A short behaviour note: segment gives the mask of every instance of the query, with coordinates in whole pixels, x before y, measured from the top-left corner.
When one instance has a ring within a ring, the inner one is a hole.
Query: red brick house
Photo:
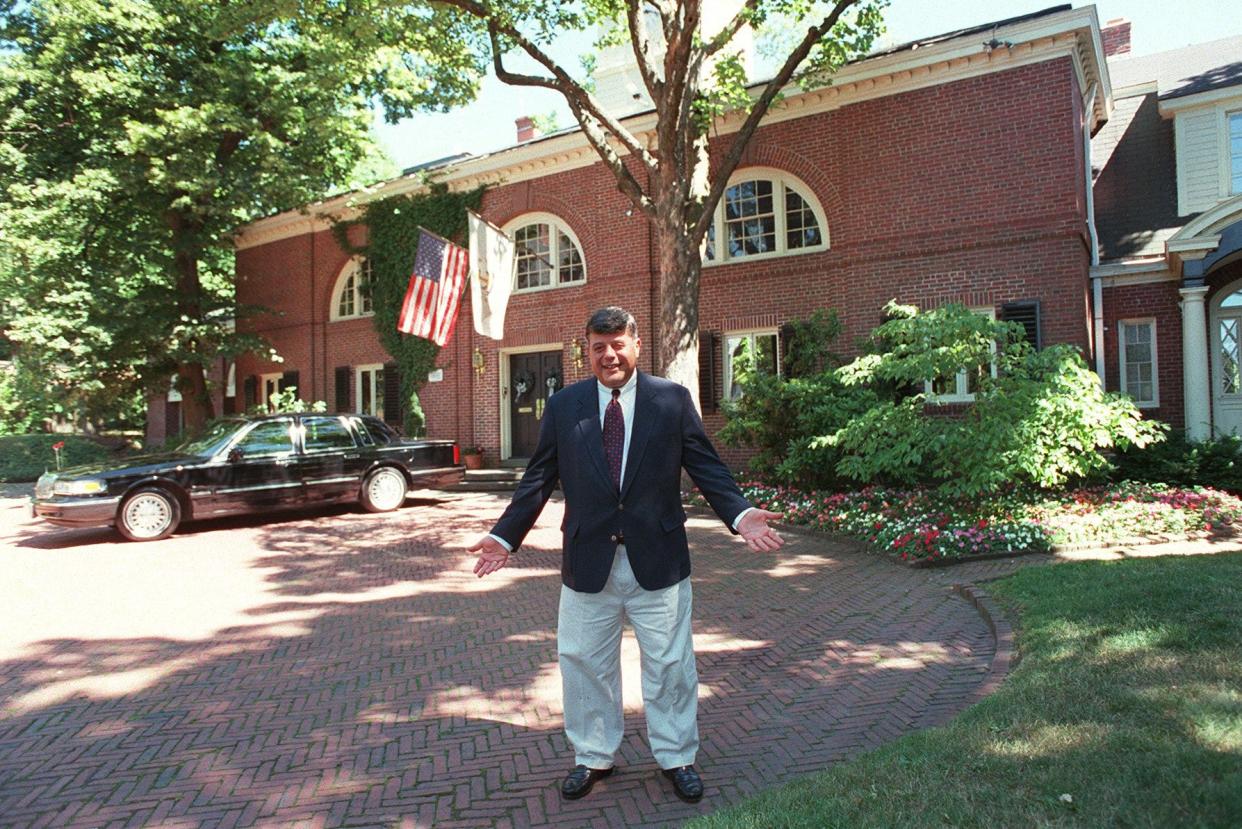
[[[1242,120],[1215,74],[1165,90],[1157,60],[1128,58],[1129,24],[1100,27],[1094,7],[1060,7],[898,46],[846,67],[831,87],[789,95],[758,131],[716,218],[715,239],[703,270],[701,296],[703,407],[709,431],[723,425],[716,403],[731,387],[729,354],[745,341],[777,363],[781,325],[821,307],[836,308],[845,325],[842,345],[871,331],[888,299],[930,307],[953,301],[1024,324],[1035,342],[1078,345],[1111,387],[1131,392],[1156,415],[1180,426],[1210,417],[1208,322],[1242,319],[1242,300],[1211,312],[1212,298],[1242,274],[1231,261],[1242,211]],[[454,191],[488,185],[481,212],[536,255],[521,257],[502,342],[473,332],[467,295],[456,332],[420,395],[430,435],[483,446],[488,462],[519,461],[531,451],[542,401],[549,391],[587,375],[580,351],[583,321],[596,306],[622,303],[638,316],[645,335],[656,316],[654,258],[648,224],[629,205],[579,133],[570,131],[523,141],[497,153],[449,160],[433,172]],[[229,409],[293,382],[304,399],[321,399],[341,409],[377,411],[394,418],[393,376],[370,319],[363,264],[341,249],[330,228],[356,194],[256,222],[239,231],[236,264],[239,302],[269,306],[279,314],[242,323],[269,339],[281,362],[255,355],[238,360]],[[1201,132],[1209,110],[1225,145],[1215,192],[1202,180],[1210,166]],[[423,179],[411,175],[378,186],[368,199],[419,191]],[[969,399],[964,377],[935,389],[947,402]],[[1218,410],[1242,395],[1236,360],[1222,375],[1232,383]],[[640,111],[626,120],[640,132],[651,119]],[[1183,348],[1183,328],[1201,341],[1199,350]],[[151,425],[153,438],[165,427],[155,405]],[[1201,155],[1184,158],[1183,133]],[[720,134],[737,129],[737,121],[723,119]]]

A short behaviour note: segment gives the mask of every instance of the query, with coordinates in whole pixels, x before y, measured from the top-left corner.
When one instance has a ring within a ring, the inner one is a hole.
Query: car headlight
[[[83,479],[59,480],[55,481],[53,491],[55,495],[64,495],[69,496],[98,494],[106,491],[106,485],[104,480],[85,478]]]

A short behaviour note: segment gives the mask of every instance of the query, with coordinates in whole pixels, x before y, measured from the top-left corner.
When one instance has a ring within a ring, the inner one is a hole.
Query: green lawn
[[[1208,557],[1173,557],[1069,564],[1027,569],[987,587],[1017,623],[1020,662],[999,690],[944,727],[916,733],[855,760],[689,824],[693,827],[792,827],[1003,826],[1242,827],[1242,552]]]

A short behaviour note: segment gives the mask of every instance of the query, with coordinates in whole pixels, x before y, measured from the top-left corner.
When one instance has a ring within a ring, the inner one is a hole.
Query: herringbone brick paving
[[[993,653],[992,634],[975,609],[949,590],[944,573],[910,570],[815,536],[793,534],[779,555],[750,553],[713,518],[691,517],[702,744],[698,763],[708,790],[702,804],[676,801],[646,748],[633,637],[624,644],[627,730],[615,774],[582,801],[562,803],[556,788],[573,760],[562,731],[555,643],[561,505],[554,500],[509,568],[477,581],[461,548],[489,526],[506,502],[502,496],[468,495],[412,502],[397,513],[375,516],[341,508],[273,519],[205,522],[155,544],[124,544],[108,530],[57,530],[31,521],[18,500],[0,500],[0,543],[5,551],[0,596],[6,620],[0,632],[0,827],[481,827],[672,826],[923,727],[943,722],[961,709],[987,673]]]

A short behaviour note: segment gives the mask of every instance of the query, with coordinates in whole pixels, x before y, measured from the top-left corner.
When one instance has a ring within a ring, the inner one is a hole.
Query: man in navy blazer
[[[698,747],[697,681],[691,632],[690,560],[681,495],[681,472],[684,468],[724,523],[757,551],[777,550],[784,541],[766,522],[780,516],[751,506],[710,443],[688,390],[678,384],[635,370],[641,345],[633,315],[611,306],[595,312],[587,323],[588,350],[594,377],[572,385],[549,398],[535,451],[511,502],[490,533],[468,549],[479,554],[474,570],[480,578],[504,566],[510,553],[520,545],[559,482],[564,492],[562,587],[558,626],[558,656],[562,674],[566,733],[575,748],[576,764],[561,786],[562,796],[571,800],[587,795],[596,781],[610,774],[623,734],[620,664],[621,627],[625,617],[631,621],[642,655],[644,707],[652,751],[678,797],[691,802],[701,799],[704,785],[693,766]]]

